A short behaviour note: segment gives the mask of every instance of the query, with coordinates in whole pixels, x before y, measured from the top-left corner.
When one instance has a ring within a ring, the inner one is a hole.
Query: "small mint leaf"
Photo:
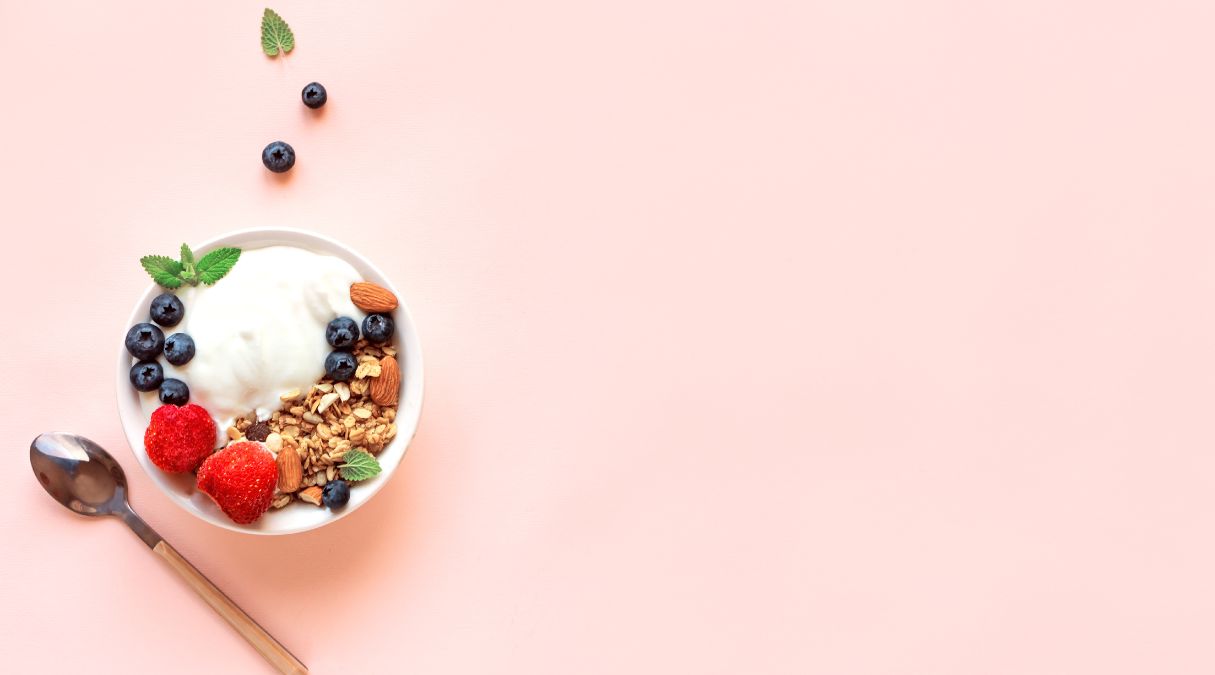
[[[288,24],[273,10],[265,8],[261,26],[261,39],[263,51],[269,56],[274,57],[281,53],[285,54],[293,50],[294,44],[294,36]]]
[[[362,481],[373,477],[381,472],[381,467],[374,456],[363,450],[350,450],[343,457],[343,463],[339,467],[340,473],[345,480],[352,481]]]
[[[199,260],[197,264],[198,279],[208,285],[213,284],[227,274],[236,263],[240,256],[241,249],[233,247],[225,247],[210,251]]]
[[[182,269],[181,263],[166,256],[147,255],[140,259],[141,265],[158,285],[171,289],[180,287],[182,283],[180,276]]]
[[[183,270],[179,276],[183,281],[197,286],[198,280],[198,276],[196,270],[196,263],[194,254],[187,244],[183,243],[181,246],[181,252],[180,257]]]

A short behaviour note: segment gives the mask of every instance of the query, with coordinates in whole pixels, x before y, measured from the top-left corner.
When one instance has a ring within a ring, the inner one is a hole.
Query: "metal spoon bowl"
[[[73,511],[85,515],[110,515],[125,506],[125,473],[112,457],[90,440],[62,432],[43,434],[36,438],[31,446],[31,464],[41,484],[56,500]]]
[[[128,502],[125,473],[113,456],[91,440],[74,434],[57,432],[41,434],[30,445],[30,461],[35,475],[48,494],[65,507],[84,516],[112,516],[120,518],[157,554],[163,558],[197,593],[281,673],[293,675],[307,675],[307,668],[274,638],[252,619],[172,547],[132,510]]]

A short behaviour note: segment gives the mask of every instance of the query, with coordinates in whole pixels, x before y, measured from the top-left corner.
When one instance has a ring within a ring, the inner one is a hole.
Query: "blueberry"
[[[187,333],[174,333],[165,340],[164,349],[164,354],[167,361],[171,364],[177,366],[181,366],[187,363],[194,357],[196,349],[193,339]]]
[[[138,323],[130,328],[125,338],[125,345],[129,353],[137,359],[142,360],[153,360],[160,354],[164,344],[164,335],[160,328],[150,323]]]
[[[296,157],[294,149],[287,143],[280,141],[276,141],[266,146],[262,154],[262,160],[265,166],[274,173],[281,173],[290,170],[294,165]]]
[[[161,365],[155,361],[146,360],[135,363],[130,370],[130,380],[135,389],[142,392],[146,392],[154,390],[161,386],[163,379],[163,371]]]
[[[348,503],[350,495],[349,485],[345,480],[339,479],[327,482],[323,488],[322,495],[323,504],[330,509],[337,509],[343,507]]]
[[[182,406],[188,403],[189,399],[189,390],[187,386],[183,381],[174,378],[165,379],[160,385],[159,390],[159,398],[162,403]]]
[[[340,317],[330,321],[326,329],[326,340],[332,346],[341,350],[348,350],[352,348],[359,338],[359,329],[358,324],[354,319],[347,317]]]
[[[362,326],[362,331],[364,336],[368,340],[375,343],[383,343],[388,341],[392,338],[394,331],[394,321],[388,314],[369,314],[363,321]]]
[[[303,102],[309,108],[316,109],[324,106],[327,101],[327,92],[324,86],[316,82],[312,82],[303,89],[301,94]]]
[[[150,306],[150,315],[153,321],[161,326],[168,327],[176,326],[183,318],[185,309],[181,300],[175,295],[171,293],[162,293],[153,299]]]
[[[325,363],[326,374],[332,379],[336,381],[349,381],[354,375],[357,368],[357,363],[354,357],[349,352],[341,351],[333,351],[327,357]]]

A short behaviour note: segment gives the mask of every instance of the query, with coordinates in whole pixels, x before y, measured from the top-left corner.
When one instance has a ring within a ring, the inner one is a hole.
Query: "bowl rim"
[[[203,512],[185,496],[169,486],[167,475],[152,464],[142,447],[146,423],[137,395],[132,398],[129,377],[132,357],[119,339],[116,399],[120,424],[136,461],[160,491],[176,505],[191,515],[212,525],[243,534],[270,536],[294,534],[314,530],[349,516],[381,491],[402,461],[417,431],[424,401],[424,379],[422,350],[415,323],[403,297],[390,280],[372,261],[346,244],[328,236],[304,229],[280,227],[254,227],[224,232],[193,247],[196,251],[224,245],[238,245],[252,239],[269,241],[254,248],[284,244],[308,249],[311,242],[340,253],[328,252],[362,268],[397,296],[399,305],[394,314],[401,354],[409,369],[409,375],[402,387],[402,404],[408,399],[412,404],[406,417],[407,429],[400,423],[402,405],[398,406],[398,435],[377,455],[385,469],[363,490],[363,498],[336,512],[326,510],[330,516],[316,523],[278,529],[254,529],[233,522],[217,509],[214,513]],[[148,303],[162,289],[153,283],[137,298],[127,322],[127,327],[146,320]]]

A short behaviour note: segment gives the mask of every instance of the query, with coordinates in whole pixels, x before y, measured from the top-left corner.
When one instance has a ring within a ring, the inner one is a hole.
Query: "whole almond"
[[[299,489],[303,476],[301,459],[296,449],[290,446],[283,446],[277,455],[278,477],[278,487],[280,491],[290,493]]]
[[[380,375],[371,380],[370,389],[370,396],[375,403],[381,406],[391,406],[397,404],[401,380],[401,376],[399,366],[395,358],[391,356],[385,356],[380,362]]]
[[[368,282],[356,282],[350,286],[350,297],[352,301],[358,308],[371,313],[380,313],[392,311],[398,306],[398,300],[392,292],[378,285]]]
[[[299,492],[299,496],[301,500],[320,506],[322,502],[322,488],[318,486],[311,486]]]

